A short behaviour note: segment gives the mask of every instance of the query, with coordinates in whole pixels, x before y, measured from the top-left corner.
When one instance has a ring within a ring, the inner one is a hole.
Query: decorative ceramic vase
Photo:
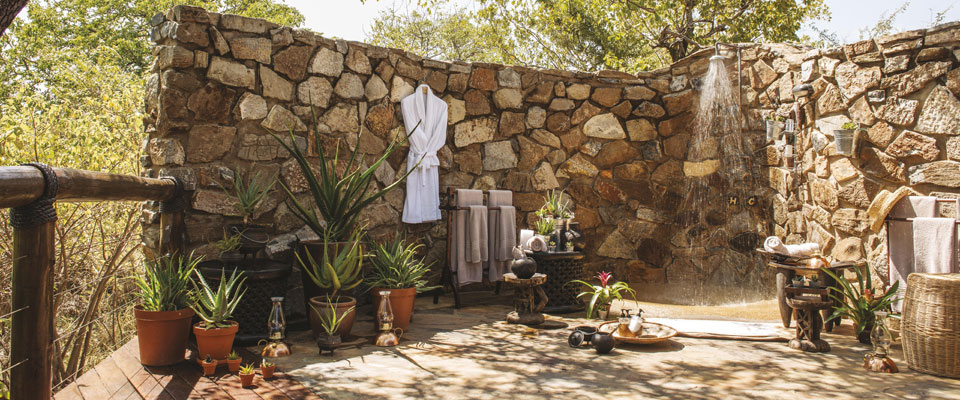
[[[615,341],[611,333],[606,333],[598,332],[593,335],[591,342],[594,346],[597,353],[600,354],[606,354],[612,351],[615,346]]]
[[[222,360],[226,358],[232,348],[233,342],[239,326],[235,321],[225,321],[231,325],[225,328],[221,328],[205,329],[201,327],[202,322],[194,325],[193,331],[197,341],[198,354],[204,355],[208,355],[217,360]]]
[[[521,251],[519,251],[521,258],[517,258],[517,253],[515,250],[514,255],[515,259],[511,263],[510,268],[512,273],[520,279],[530,279],[537,272],[537,262],[532,258],[524,256],[526,255]]]
[[[195,314],[193,310],[189,308],[175,311],[145,311],[139,305],[134,308],[135,313],[141,364],[149,366],[166,366],[175,364],[183,361],[190,331],[191,319]]]

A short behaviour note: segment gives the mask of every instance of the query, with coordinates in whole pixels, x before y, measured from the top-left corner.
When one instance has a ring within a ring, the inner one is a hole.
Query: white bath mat
[[[737,340],[770,341],[787,341],[791,337],[783,329],[778,329],[776,323],[745,322],[713,320],[676,319],[661,318],[648,318],[647,320],[672,327],[678,331],[678,336],[686,337]]]

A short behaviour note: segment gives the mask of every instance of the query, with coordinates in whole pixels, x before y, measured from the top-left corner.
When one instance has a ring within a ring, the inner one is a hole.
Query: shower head
[[[724,60],[724,57],[720,55],[720,44],[719,42],[715,44],[715,54],[709,58],[710,61],[719,60],[721,61]]]

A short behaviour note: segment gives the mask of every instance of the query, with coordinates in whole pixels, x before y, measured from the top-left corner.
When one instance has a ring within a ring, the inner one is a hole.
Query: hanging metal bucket
[[[837,152],[842,155],[849,155],[853,154],[855,143],[856,131],[852,130],[834,130],[835,144]]]
[[[783,126],[779,121],[771,120],[766,120],[766,138],[767,142],[771,142],[777,140],[781,137]]]

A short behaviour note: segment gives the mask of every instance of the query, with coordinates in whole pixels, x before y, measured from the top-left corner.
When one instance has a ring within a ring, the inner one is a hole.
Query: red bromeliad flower
[[[869,288],[865,288],[863,291],[864,296],[868,301],[872,301],[873,300],[873,296],[871,291]]]
[[[612,273],[603,271],[604,272],[601,272],[596,276],[600,281],[602,287],[606,287],[609,281],[612,277]]]

